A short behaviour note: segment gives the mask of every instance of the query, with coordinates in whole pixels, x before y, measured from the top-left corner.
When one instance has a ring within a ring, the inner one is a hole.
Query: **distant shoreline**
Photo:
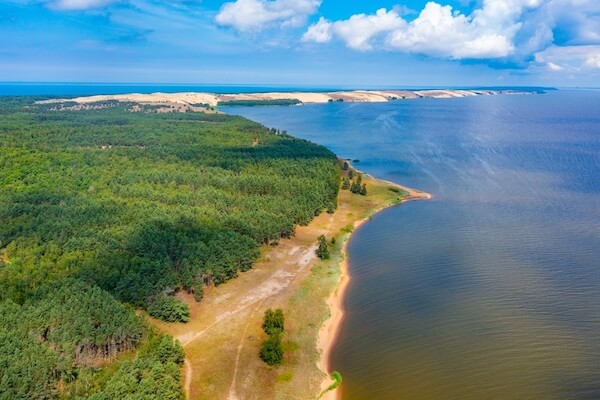
[[[365,103],[399,101],[423,98],[459,98],[477,96],[518,94],[531,94],[540,93],[540,90],[524,89],[437,89],[415,90],[364,90],[312,92],[296,91],[281,91],[246,93],[224,93],[192,92],[170,93],[159,92],[147,94],[138,93],[82,96],[70,98],[49,99],[36,102],[36,104],[50,104],[73,103],[82,105],[95,103],[112,101],[147,104],[163,104],[167,103],[191,106],[204,105],[214,107],[232,102],[253,102],[257,105],[264,101],[266,106],[273,102],[282,101],[293,101],[298,104],[341,102],[360,102]]]

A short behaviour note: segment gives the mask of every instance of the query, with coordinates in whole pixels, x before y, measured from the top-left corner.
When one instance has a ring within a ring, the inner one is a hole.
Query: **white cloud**
[[[49,2],[49,7],[60,10],[83,10],[102,7],[114,2],[117,0],[55,0]]]
[[[518,28],[511,17],[514,11],[497,5],[501,2],[485,1],[483,9],[477,10],[469,17],[462,14],[454,13],[450,6],[443,6],[430,1],[416,19],[407,24],[406,28],[393,31],[389,36],[389,43],[392,48],[408,52],[413,52],[442,57],[447,57],[455,59],[470,58],[493,58],[509,56],[514,50],[512,39]]]
[[[388,12],[386,9],[379,9],[374,15],[358,14],[345,21],[330,22],[322,18],[317,23],[312,25],[302,37],[302,41],[311,41],[322,43],[329,41],[335,35],[344,41],[348,47],[357,50],[368,50],[372,48],[370,42],[372,38],[383,32],[387,32],[401,27],[407,23],[393,10]]]
[[[585,66],[596,69],[600,69],[600,52],[599,50],[596,54],[592,54],[588,56],[585,62]]]
[[[564,68],[552,62],[548,62],[547,65],[548,69],[552,71],[563,71],[564,69]]]
[[[332,37],[331,26],[332,24],[326,20],[322,16],[318,22],[310,26],[301,39],[304,41],[310,41],[318,43],[325,43],[330,41]]]
[[[351,48],[358,50],[368,50],[372,47],[370,43],[371,39],[383,32],[388,32],[393,30],[402,28],[406,23],[398,14],[395,10],[387,11],[384,9],[379,9],[375,15],[369,15],[361,14],[352,16],[349,20],[334,23],[334,30],[337,36],[341,38]]]
[[[543,4],[543,0],[484,0],[481,8],[475,10],[468,16],[453,10],[451,6],[443,6],[435,2],[428,2],[416,18],[408,22],[395,10],[379,9],[375,15],[357,14],[344,21],[329,22],[323,19],[309,27],[303,38],[304,41],[326,42],[335,37],[343,41],[348,47],[359,50],[367,50],[372,48],[372,41],[382,38],[386,48],[411,53],[417,53],[446,58],[459,59],[497,58],[509,56],[515,52],[514,40],[522,25],[520,18],[524,13],[537,8]],[[537,34],[540,41],[548,41],[548,30],[540,30]]]
[[[259,31],[272,24],[276,24],[283,27],[295,27],[302,26],[306,21],[308,17],[316,12],[321,3],[321,0],[236,0],[236,1],[224,3],[216,17],[217,24],[232,27],[242,32]]]

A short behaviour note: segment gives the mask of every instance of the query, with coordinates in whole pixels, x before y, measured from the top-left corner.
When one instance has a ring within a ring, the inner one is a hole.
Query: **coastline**
[[[317,340],[317,347],[320,352],[320,357],[318,363],[318,369],[326,375],[321,384],[321,391],[322,395],[319,398],[323,400],[342,400],[340,386],[335,389],[324,392],[332,383],[330,376],[332,371],[331,356],[340,334],[342,325],[345,315],[344,300],[352,277],[349,272],[349,265],[347,249],[348,244],[354,232],[374,215],[383,210],[393,206],[416,200],[428,200],[433,197],[428,193],[397,184],[397,183],[376,178],[352,167],[358,172],[375,180],[406,191],[409,194],[398,203],[386,205],[377,209],[370,215],[360,220],[354,222],[352,231],[344,237],[340,253],[341,258],[339,264],[340,273],[337,286],[328,298],[326,302],[330,314],[329,318],[325,320],[319,329]]]
[[[332,102],[363,102],[374,103],[427,98],[439,99],[462,98],[466,97],[515,94],[528,94],[534,92],[528,91],[510,90],[438,89],[416,90],[361,90],[318,92],[297,92],[235,93],[183,92],[177,93],[165,93],[161,92],[79,96],[68,98],[54,98],[38,101],[34,104],[45,104],[49,105],[62,103],[75,104],[76,106],[64,105],[59,109],[72,109],[76,110],[88,107],[94,107],[94,103],[98,103],[114,101],[118,102],[168,106],[170,110],[174,109],[182,112],[187,110],[198,111],[200,107],[215,107],[229,103],[241,102],[262,103],[295,100],[299,104],[322,104]]]

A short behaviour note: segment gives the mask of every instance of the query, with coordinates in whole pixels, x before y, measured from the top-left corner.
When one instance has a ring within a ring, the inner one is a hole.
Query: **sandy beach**
[[[321,387],[323,391],[333,383],[329,376],[332,370],[331,361],[331,355],[339,335],[345,314],[344,303],[345,295],[350,283],[351,277],[349,273],[349,264],[348,260],[347,247],[352,234],[351,232],[345,239],[341,249],[342,257],[339,265],[340,271],[339,282],[337,287],[327,300],[327,305],[330,311],[330,317],[324,322],[319,331],[317,345],[321,355],[318,364],[319,369],[328,376],[322,382]],[[410,193],[403,199],[400,204],[410,201],[428,199],[432,199],[430,194],[400,185],[393,182],[379,179],[381,181]],[[321,400],[341,400],[341,391],[339,387],[337,389],[324,393]],[[354,223],[354,228],[353,232],[370,219],[370,216]],[[382,207],[374,212],[374,214],[380,211],[388,207]],[[374,179],[373,177],[361,171],[355,170]]]

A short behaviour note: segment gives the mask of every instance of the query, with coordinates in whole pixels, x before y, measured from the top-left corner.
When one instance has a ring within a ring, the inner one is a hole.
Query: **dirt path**
[[[185,376],[184,387],[184,392],[186,396],[186,398],[189,398],[189,396],[193,372],[192,366],[189,360],[186,358],[184,361]]]
[[[241,354],[243,347],[245,337],[246,339],[247,332],[252,322],[252,318],[246,325],[240,339],[234,367],[233,377],[232,382],[229,389],[228,400],[239,400],[236,394],[235,390],[237,377],[239,369],[239,363]],[[252,314],[252,316],[260,309],[264,301],[263,299],[257,306]]]

